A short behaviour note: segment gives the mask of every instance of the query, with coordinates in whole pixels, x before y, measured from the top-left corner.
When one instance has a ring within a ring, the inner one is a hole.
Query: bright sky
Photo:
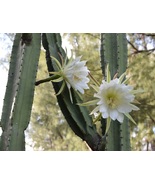
[[[3,66],[0,66],[0,77],[1,81],[0,96],[0,116],[2,112],[3,101],[5,93],[6,86],[8,73],[6,70],[6,69],[3,68]]]
[[[0,96],[0,116],[1,118],[3,104],[4,94],[5,96],[5,92],[7,80],[8,71],[7,73],[6,69],[4,69],[1,65],[0,68],[0,77],[1,81]],[[1,132],[2,132],[0,127],[0,134],[1,136]]]
[[[6,87],[8,72],[4,67],[3,65],[0,65],[0,77],[1,81],[0,96],[0,115],[1,117],[3,102],[4,96]],[[7,50],[8,45],[11,45],[12,44],[9,38],[7,36],[5,39],[5,43],[3,40],[4,34],[2,33],[0,33],[0,61],[2,58],[6,58],[6,57],[9,51],[10,52],[12,51]],[[8,65],[5,64],[5,67],[8,68]]]
[[[1,117],[3,104],[3,100],[4,98],[5,92],[7,81],[8,71],[3,67],[5,66],[0,65],[0,77],[1,81],[0,94],[0,119]],[[0,61],[1,59],[1,58],[5,58],[8,51],[7,51],[5,46],[6,46],[0,39]],[[1,128],[0,130],[0,136],[1,134]],[[1,35],[2,37],[2,34]],[[8,40],[7,41],[8,43]]]

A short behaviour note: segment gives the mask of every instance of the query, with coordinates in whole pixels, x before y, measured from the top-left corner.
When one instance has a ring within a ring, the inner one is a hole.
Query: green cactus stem
[[[102,72],[106,79],[105,73],[106,74],[105,69],[106,71],[106,65],[109,64],[109,67],[111,75],[111,79],[113,79],[114,75],[118,74],[119,77],[122,74],[126,71],[127,63],[127,49],[126,34],[107,33],[105,34],[102,33],[101,36],[101,50],[100,48],[101,64]],[[129,150],[130,146],[129,133],[129,129],[128,120],[126,117],[121,125],[117,120],[115,121],[111,120],[111,124],[106,138],[106,150],[111,151]],[[104,125],[105,121],[104,122],[102,118],[101,123],[103,132],[103,134],[105,129]]]
[[[12,126],[11,125],[11,117],[12,109],[14,102],[15,97],[18,87],[19,84],[18,81],[20,74],[20,70],[22,62],[22,56],[24,48],[22,45],[21,37],[22,35],[21,33],[17,33],[15,37],[12,51],[11,56],[9,71],[8,76],[8,80],[5,94],[3,106],[1,121],[1,124],[3,132],[1,138],[1,142],[0,149],[3,150],[7,150],[7,145],[8,147],[9,143],[10,138],[9,138]]]
[[[36,75],[39,58],[40,53],[41,41],[41,35],[38,33],[33,33],[35,34],[29,34],[23,38],[29,40],[28,43],[23,42],[21,35],[17,34],[16,35],[12,52],[11,62],[10,66],[8,82],[5,96],[2,117],[1,122],[2,120],[2,127],[3,131],[1,141],[1,150],[20,151],[25,149],[25,139],[24,132],[27,127],[29,123],[34,92]],[[6,112],[7,112],[9,120],[6,120]],[[15,93],[11,93],[11,90],[17,91]],[[17,77],[11,78],[12,74]],[[10,103],[11,105],[11,111],[10,108]],[[31,35],[31,40],[29,39]],[[10,123],[8,125],[7,121]],[[10,93],[9,90],[7,90],[10,89]]]
[[[122,74],[126,71],[127,65],[127,43],[126,34],[124,33],[120,33],[122,34],[117,34],[118,50],[118,73],[119,71],[118,75],[121,76],[121,74]],[[121,132],[121,150],[124,151],[129,151],[131,150],[130,143],[130,130],[129,121],[127,117],[125,117],[123,122],[120,126]]]
[[[73,98],[73,104],[70,100],[69,93],[67,88],[65,88],[62,93],[57,96],[57,98],[60,108],[66,119],[68,123],[76,135],[80,137],[82,140],[86,141],[90,148],[93,150],[104,150],[104,145],[103,147],[99,147],[100,145],[101,137],[97,132],[95,125],[94,125],[91,117],[86,107],[84,107],[77,105],[77,103],[81,103],[82,101],[80,97],[72,90]],[[57,60],[61,62],[61,60],[59,55],[60,53],[64,60],[66,58],[66,54],[63,49],[61,45],[61,38],[60,34],[43,34],[43,45],[46,50],[46,58],[48,70],[49,72],[54,71],[57,69],[55,65],[54,61],[52,61],[51,56],[56,58]],[[53,87],[54,87],[56,93],[58,92],[61,86],[61,83],[53,83]]]

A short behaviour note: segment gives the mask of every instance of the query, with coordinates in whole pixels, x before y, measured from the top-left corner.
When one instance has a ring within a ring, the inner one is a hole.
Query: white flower
[[[89,89],[88,85],[86,84],[89,82],[89,78],[87,78],[89,71],[85,65],[86,63],[86,61],[80,61],[81,57],[77,57],[77,58],[72,61],[71,61],[66,65],[64,67],[62,71],[62,73],[69,89],[71,88],[71,87],[77,91],[78,91],[82,94],[84,94],[84,89]]]
[[[133,105],[134,99],[135,98],[134,94],[142,92],[145,92],[142,90],[133,90],[133,86],[126,85],[128,79],[127,79],[123,81],[124,77],[125,77],[125,73],[124,73],[118,78],[114,78],[117,76],[115,75],[113,80],[111,80],[110,70],[109,69],[109,65],[107,65],[107,70],[106,78],[107,76],[107,81],[103,80],[101,85],[90,74],[89,75],[94,83],[90,84],[96,92],[93,96],[97,98],[95,99],[78,105],[85,106],[96,105],[95,109],[89,114],[94,114],[95,120],[94,118],[94,123],[102,118],[107,119],[107,122],[105,134],[107,133],[110,127],[111,121],[112,120],[117,120],[121,123],[122,123],[124,119],[124,115],[128,118],[134,123],[136,124],[136,123],[130,115],[129,113],[133,110],[139,110],[138,106]]]
[[[85,65],[86,63],[86,61],[80,61],[81,57],[78,57],[74,59],[71,58],[67,64],[67,58],[64,62],[62,58],[61,57],[62,61],[62,66],[61,64],[57,59],[51,56],[54,61],[56,62],[57,70],[58,71],[50,72],[50,73],[54,75],[51,78],[52,81],[55,82],[59,82],[63,81],[62,85],[58,93],[56,94],[58,95],[62,92],[65,86],[66,83],[69,90],[69,93],[71,101],[72,102],[73,102],[72,97],[71,91],[71,87],[76,91],[81,92],[79,93],[84,94],[84,90],[89,88],[87,84],[90,81],[88,77],[89,71]]]
[[[109,82],[105,82],[107,81],[103,80],[101,86],[100,84],[99,91],[93,96],[98,98],[97,104],[98,106],[94,109],[92,113],[98,112],[98,110],[101,114],[103,118],[110,118],[113,120],[117,120],[122,123],[124,119],[124,113],[128,118],[129,116],[129,114],[127,114],[133,110],[138,110],[140,109],[131,103],[133,102],[135,97],[132,90],[133,90],[133,87],[120,82],[121,81],[117,78],[112,80]],[[132,119],[131,116],[130,119]]]

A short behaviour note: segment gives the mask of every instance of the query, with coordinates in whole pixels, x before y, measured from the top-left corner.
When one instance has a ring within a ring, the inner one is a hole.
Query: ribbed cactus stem
[[[1,150],[5,150],[18,151],[25,150],[25,139],[24,132],[27,127],[29,123],[34,92],[36,75],[39,58],[40,52],[41,40],[41,36],[39,33],[33,34],[16,34],[12,52],[10,65],[8,81],[5,95],[3,111],[2,116],[2,127],[3,131],[1,141]]]
[[[11,121],[11,117],[12,111],[14,104],[15,97],[18,89],[19,84],[18,81],[20,74],[20,69],[22,64],[22,60],[21,60],[24,49],[24,47],[22,44],[21,38],[22,34],[21,33],[17,33],[15,36],[13,47],[11,55],[10,65],[8,74],[8,78],[6,90],[4,100],[2,113],[1,122],[3,132],[2,133],[1,139],[0,150],[7,150],[9,144],[10,138],[10,133],[12,128]]]
[[[79,106],[78,103],[82,103],[82,101],[80,97],[79,97],[77,93],[75,93],[73,89],[71,89],[72,93],[73,102],[71,102],[69,95],[69,93],[67,87],[57,96],[57,99],[61,110],[68,123],[76,135],[80,137],[82,140],[86,141],[90,148],[93,150],[104,150],[104,145],[103,147],[99,147],[99,142],[100,144],[101,137],[97,132],[96,128],[90,115],[86,107]],[[48,33],[47,34],[43,34],[43,45],[46,50],[46,59],[47,63],[48,71],[56,71],[57,69],[55,63],[50,56],[55,57],[61,64],[61,59],[59,55],[60,54],[64,60],[66,58],[66,54],[61,45],[61,38],[60,34]],[[56,93],[58,92],[61,86],[61,83],[53,83],[53,87],[54,87]]]
[[[120,33],[122,34],[117,34],[118,50],[118,70],[119,74],[118,74],[119,76],[125,72],[127,67],[127,43],[126,34],[124,33]],[[125,117],[123,123],[119,126],[121,126],[121,150],[123,151],[127,151],[131,150],[130,143],[130,130],[129,121],[127,117]]]
[[[126,34],[107,33],[105,34],[101,34],[101,49],[100,53],[101,59],[101,66],[103,75],[106,74],[105,70],[105,66],[108,62],[111,75],[111,80],[117,74],[119,78],[119,76],[126,71],[127,63],[127,49]],[[107,139],[106,150],[112,151],[129,150],[130,143],[129,140],[129,131],[128,120],[126,117],[121,125],[117,120],[115,121],[111,121],[110,127],[107,135]],[[102,118],[101,122],[102,128],[104,123]]]
[[[24,51],[22,69],[20,77],[19,87],[13,112],[12,121],[12,131],[10,143],[9,148],[9,150],[25,150],[25,139],[24,132],[27,127],[29,123],[31,112],[32,105],[33,101],[34,92],[36,77],[37,70],[40,53],[41,40],[41,36],[39,33],[36,33],[32,34],[32,40],[30,44],[26,45],[25,44],[25,49]]]

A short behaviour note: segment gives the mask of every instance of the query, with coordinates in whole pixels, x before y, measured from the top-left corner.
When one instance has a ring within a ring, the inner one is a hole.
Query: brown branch
[[[147,112],[147,114],[153,123],[155,123],[155,121],[151,115],[149,115],[151,114]]]
[[[146,142],[146,151],[149,151],[149,143],[147,139]]]
[[[127,42],[131,45],[134,50],[138,51],[138,50],[128,39]]]
[[[150,33],[146,34],[148,33],[138,33],[145,36],[146,36],[150,37],[148,36],[155,37],[155,34],[153,32],[152,34]]]
[[[50,77],[48,78],[36,81],[35,84],[35,86],[38,86],[39,84],[51,81],[53,79]]]
[[[155,51],[155,48],[151,48],[153,49],[143,50],[139,50],[132,53],[131,55],[141,53],[147,53],[147,55],[148,55]]]
[[[129,56],[140,53],[147,53],[147,55],[148,55],[155,51],[155,48],[150,49],[138,50],[128,39],[127,41],[132,47],[135,51],[129,55]]]

